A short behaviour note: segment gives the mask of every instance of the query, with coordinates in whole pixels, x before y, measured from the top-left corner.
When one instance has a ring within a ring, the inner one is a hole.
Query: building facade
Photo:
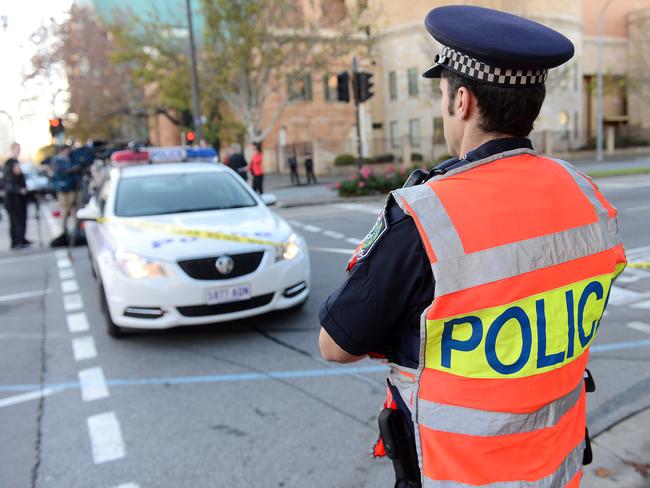
[[[374,97],[364,104],[361,119],[364,156],[375,156],[392,153],[395,161],[415,158],[432,161],[445,155],[438,81],[421,78],[421,73],[430,66],[439,47],[423,27],[423,19],[431,8],[451,3],[444,0],[366,0],[346,0],[346,7],[351,10],[359,6],[366,8],[370,35],[368,52],[363,61],[364,69],[374,73]],[[596,90],[598,17],[607,0],[469,0],[453,2],[503,10],[540,22],[563,33],[575,44],[576,54],[570,62],[551,71],[547,84],[547,97],[531,137],[537,149],[547,152],[561,152],[593,146],[596,130]],[[605,76],[604,111],[605,125],[615,127],[620,141],[632,130],[639,144],[645,132],[634,129],[647,129],[650,137],[650,88],[650,28],[650,0],[612,0],[604,14],[603,69]],[[269,170],[284,168],[281,161],[273,158],[283,157],[282,144],[314,147],[319,154],[316,159],[321,172],[332,171],[331,162],[337,153],[356,153],[354,106],[325,101],[327,94],[318,88],[313,91],[311,100],[302,100],[286,110],[267,142]]]

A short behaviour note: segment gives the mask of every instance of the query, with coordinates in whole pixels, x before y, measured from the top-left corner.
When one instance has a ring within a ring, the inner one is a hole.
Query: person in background
[[[304,162],[306,171],[307,179],[307,184],[313,183],[314,184],[318,184],[314,172],[314,168],[312,155],[309,151],[305,156],[305,160]]]
[[[229,153],[227,157],[227,165],[232,169],[238,173],[246,182],[247,180],[247,162],[242,152],[241,146],[235,143],[231,147]]]
[[[10,152],[10,158],[5,162],[4,169],[5,207],[9,215],[10,225],[11,249],[20,249],[30,246],[32,243],[25,238],[28,199],[27,194],[27,190],[24,176],[22,172],[18,158],[21,149],[19,144],[14,142],[11,147]]]
[[[67,222],[69,217],[74,218],[76,209],[77,195],[80,178],[80,172],[81,168],[73,165],[70,156],[71,150],[71,146],[63,146],[52,162],[52,167],[53,175],[57,197],[60,207],[62,223],[62,236],[67,235]]]
[[[253,188],[260,196],[263,192],[263,156],[261,151],[261,147],[260,143],[254,143],[254,152],[251,161],[249,169],[253,177]]]
[[[288,162],[291,173],[291,183],[293,184],[300,185],[300,180],[298,172],[298,165],[296,155],[293,151],[288,158]]]

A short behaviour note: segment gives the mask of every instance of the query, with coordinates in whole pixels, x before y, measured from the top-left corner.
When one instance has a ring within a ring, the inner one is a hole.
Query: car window
[[[220,210],[254,206],[258,204],[255,200],[236,178],[227,173],[207,172],[198,173],[164,174],[121,178],[118,185],[115,208],[115,215],[123,217],[134,217],[175,213],[214,210]]]

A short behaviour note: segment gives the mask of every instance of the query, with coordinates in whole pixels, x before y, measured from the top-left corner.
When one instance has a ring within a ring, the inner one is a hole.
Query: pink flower
[[[334,186],[336,190],[337,189],[340,189],[341,187],[341,182],[336,182]]]
[[[370,168],[366,166],[363,167],[362,166],[359,172],[361,176],[365,179],[368,179],[372,174],[372,168]]]
[[[358,183],[358,187],[360,188],[364,188],[366,185],[367,184],[363,181],[359,181]]]

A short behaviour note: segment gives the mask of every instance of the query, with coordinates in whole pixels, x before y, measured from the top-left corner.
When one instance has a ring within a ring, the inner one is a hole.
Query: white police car
[[[89,253],[98,282],[109,333],[114,336],[122,334],[124,328],[157,329],[234,320],[279,309],[298,308],[307,300],[310,289],[310,263],[305,243],[284,220],[270,211],[266,206],[275,203],[275,198],[269,195],[258,197],[238,175],[224,165],[212,163],[179,163],[123,165],[113,167],[89,204],[78,212],[78,217],[85,222]]]

